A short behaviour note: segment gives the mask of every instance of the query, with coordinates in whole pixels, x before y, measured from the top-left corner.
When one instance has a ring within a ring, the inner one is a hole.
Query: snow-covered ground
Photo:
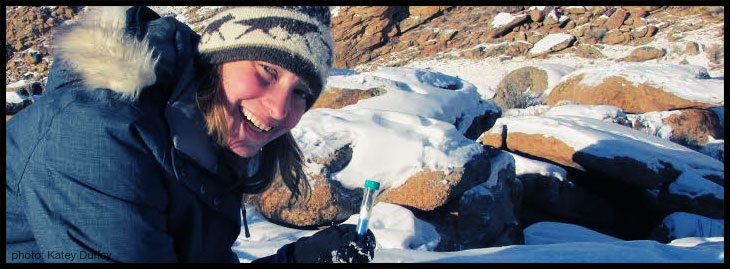
[[[406,209],[396,205],[380,203],[374,207],[370,228],[373,232],[377,241],[373,263],[621,263],[628,262],[651,263],[711,263],[724,262],[724,237],[689,237],[678,239],[666,244],[648,240],[623,241],[576,225],[550,222],[542,222],[531,225],[524,230],[526,245],[518,245],[449,252],[440,252],[428,251],[440,240],[431,225],[416,218]],[[269,222],[252,207],[247,210],[247,217],[252,237],[246,238],[241,234],[232,248],[242,262],[249,262],[258,258],[274,254],[279,247],[295,241],[300,237],[315,234],[315,230],[298,230],[277,225]],[[353,215],[346,223],[354,223],[359,215]],[[686,217],[691,226],[694,221],[690,215]],[[674,218],[683,218],[681,214]]]

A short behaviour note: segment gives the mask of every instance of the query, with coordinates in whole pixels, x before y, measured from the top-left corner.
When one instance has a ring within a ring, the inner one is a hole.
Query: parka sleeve
[[[31,155],[20,183],[20,190],[27,213],[26,217],[43,259],[50,262],[177,262],[173,239],[167,232],[166,210],[168,198],[162,169],[145,146],[129,115],[133,115],[131,106],[76,102],[70,105],[54,117],[48,130]]]

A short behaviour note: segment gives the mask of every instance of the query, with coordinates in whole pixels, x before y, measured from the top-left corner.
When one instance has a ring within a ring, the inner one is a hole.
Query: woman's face
[[[228,145],[233,152],[242,157],[252,157],[266,144],[291,130],[299,121],[306,108],[306,96],[311,92],[305,82],[293,73],[279,66],[261,61],[235,61],[222,64],[221,77],[224,97],[226,101],[227,119],[229,126]]]

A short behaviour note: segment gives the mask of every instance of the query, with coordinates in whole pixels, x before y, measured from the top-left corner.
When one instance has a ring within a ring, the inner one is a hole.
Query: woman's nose
[[[283,86],[273,87],[267,92],[265,100],[265,106],[268,111],[271,118],[277,120],[281,120],[285,119],[288,115],[289,111],[289,101],[292,90],[293,92],[293,87]]]

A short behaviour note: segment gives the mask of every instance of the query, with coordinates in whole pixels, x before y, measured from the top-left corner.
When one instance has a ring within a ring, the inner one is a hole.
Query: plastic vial
[[[374,202],[376,193],[379,188],[379,183],[375,181],[369,180],[365,180],[363,199],[361,205],[359,217],[356,230],[358,242],[361,242],[367,231],[369,219]]]

